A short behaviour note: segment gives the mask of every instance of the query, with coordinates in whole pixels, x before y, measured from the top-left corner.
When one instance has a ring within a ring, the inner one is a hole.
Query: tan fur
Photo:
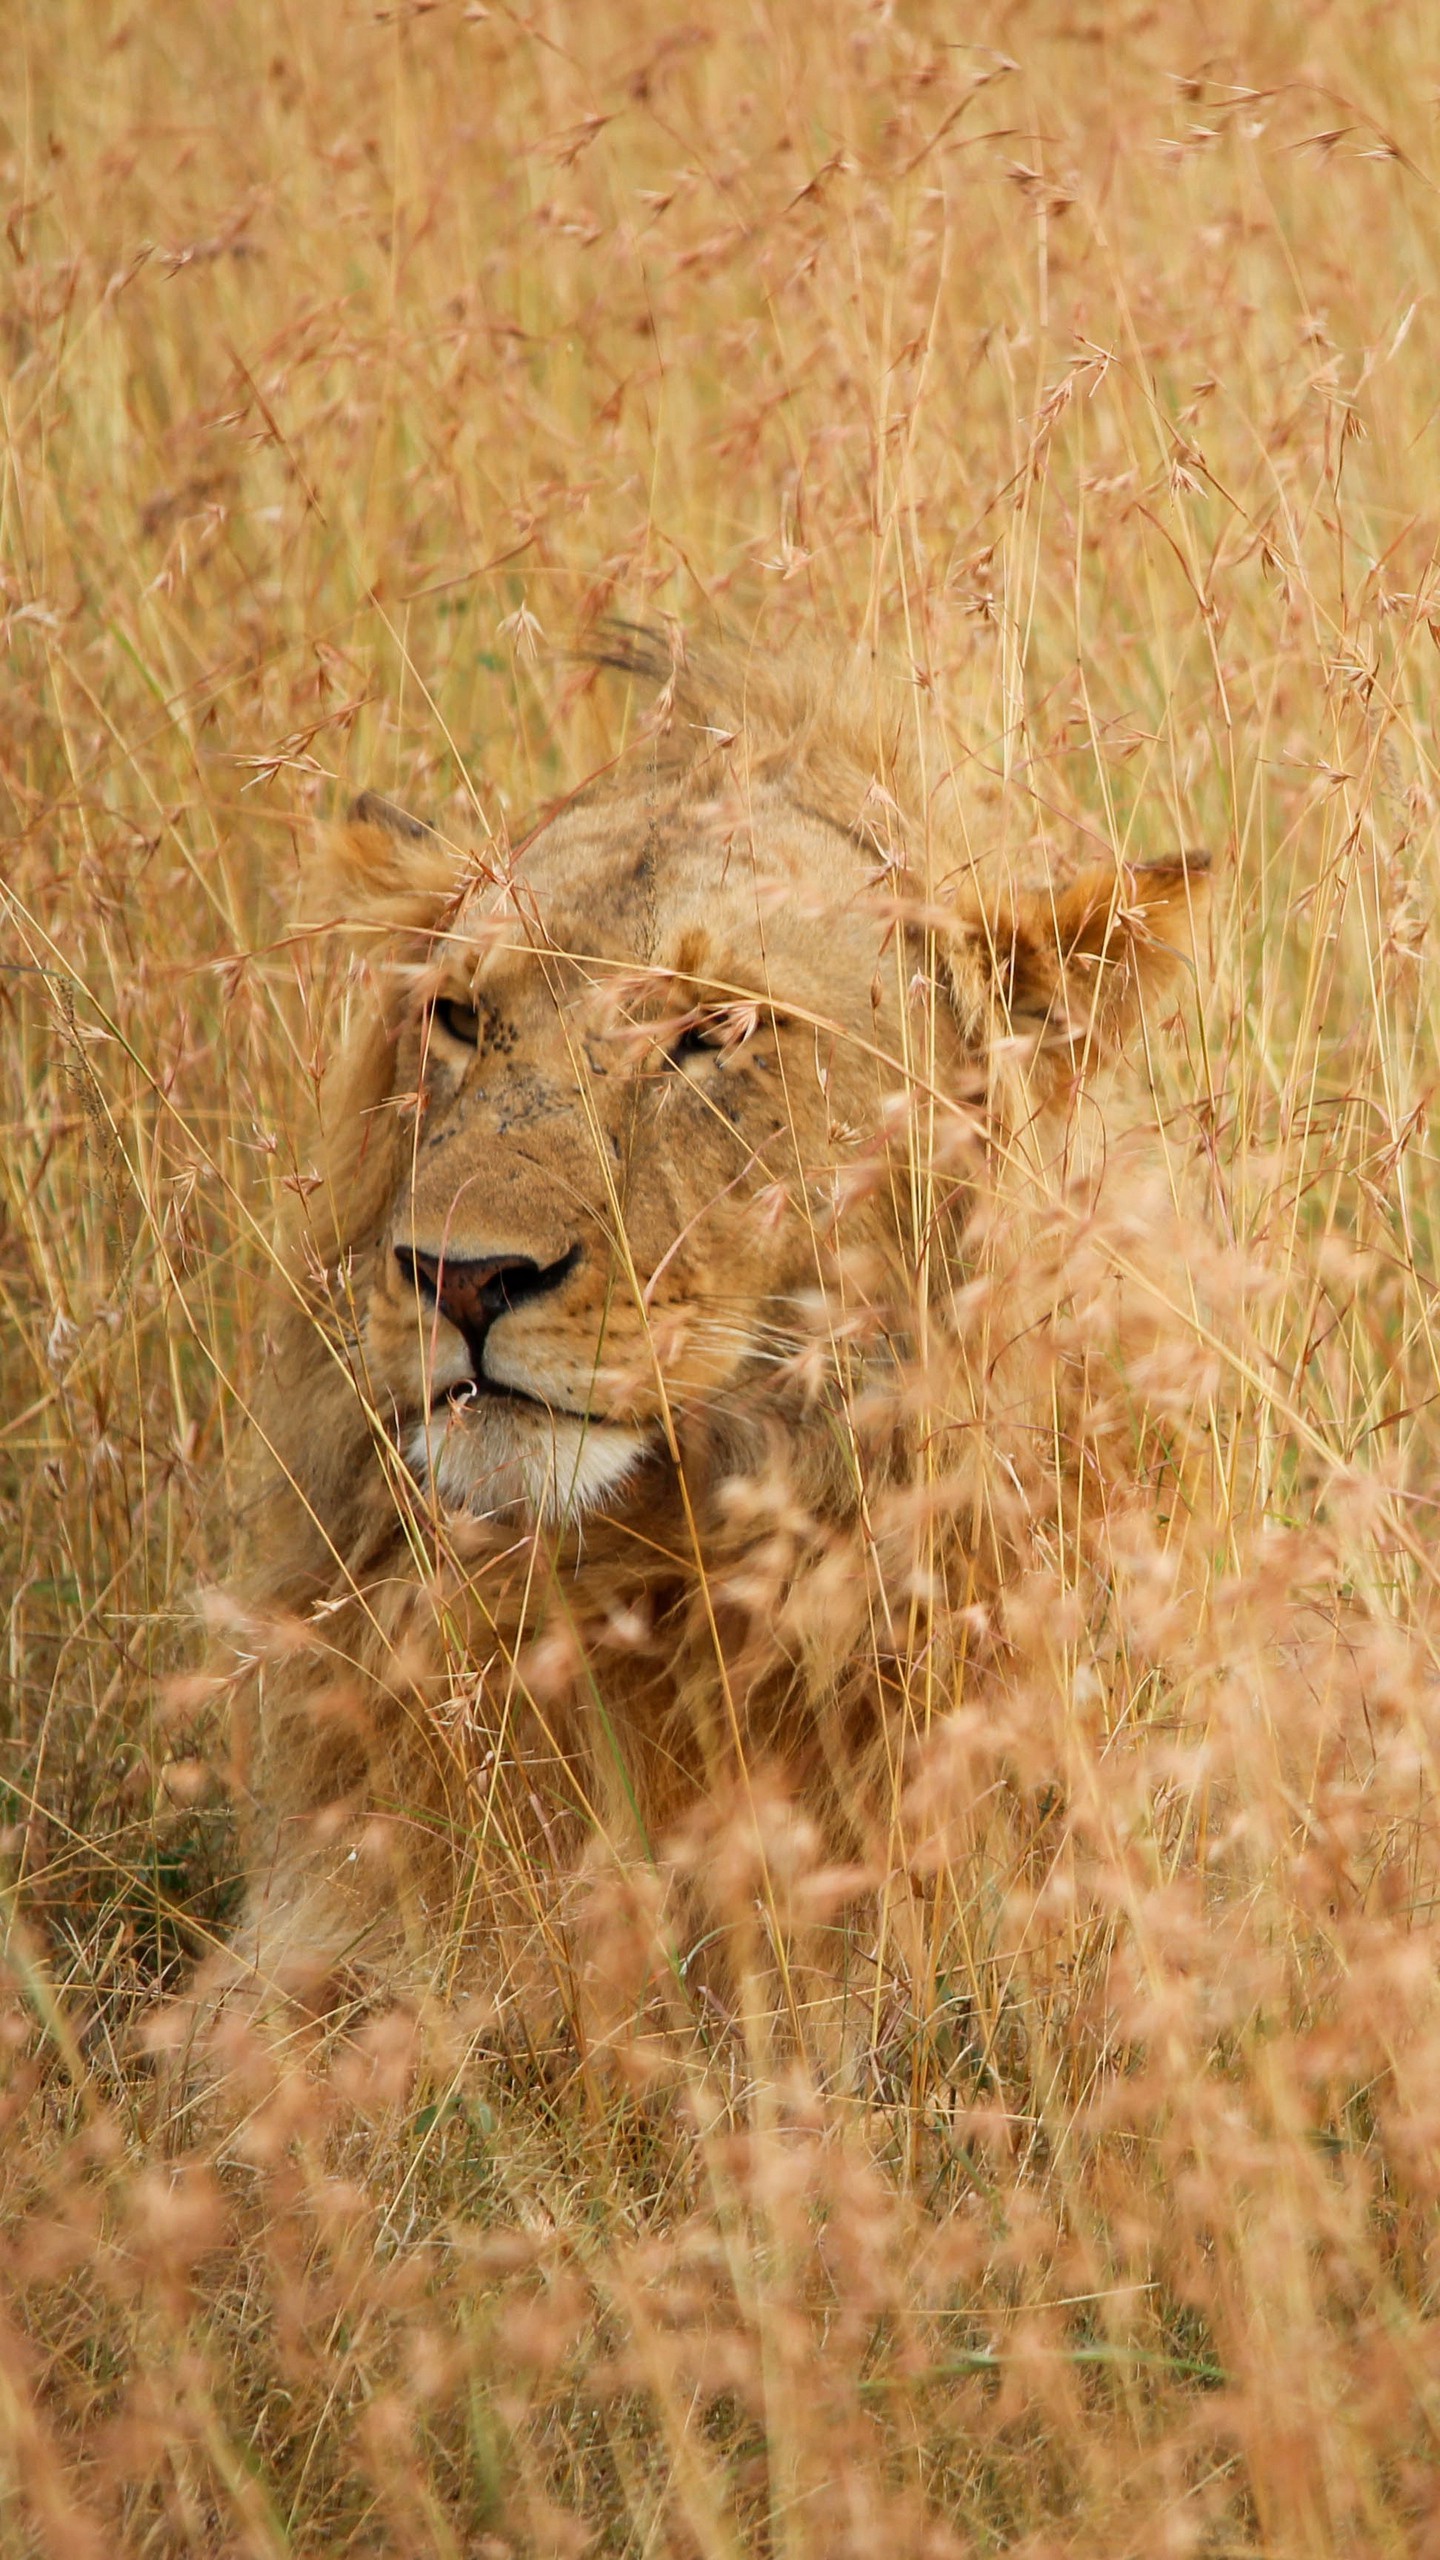
[[[1052,1457],[1034,1446],[1035,1410],[1056,1411],[1053,1285],[1059,1251],[1033,1183],[1059,1180],[1075,1078],[1111,1058],[1190,940],[1197,866],[1091,870],[1065,888],[982,895],[907,749],[910,698],[802,659],[781,666],[620,631],[599,654],[659,693],[652,733],[604,785],[579,795],[501,872],[368,798],[328,848],[322,896],[358,934],[362,990],[323,1097],[323,1179],[292,1219],[267,1349],[260,1470],[247,1534],[246,1639],[256,1659],[239,1734],[257,1811],[244,1959],[321,1997],[341,1972],[457,1978],[509,1909],[543,1939],[566,1870],[596,1830],[644,1858],[747,1769],[772,1766],[808,1799],[838,1852],[886,1862],[884,1768],[917,1722],[955,1701],[1026,1558]],[[1093,1400],[1060,1465],[1078,1477],[1103,1442]],[[1000,1216],[1004,1166],[1025,1165],[1030,1225]],[[496,1388],[452,1406],[479,1366]],[[519,1293],[493,1314],[496,1266]]]

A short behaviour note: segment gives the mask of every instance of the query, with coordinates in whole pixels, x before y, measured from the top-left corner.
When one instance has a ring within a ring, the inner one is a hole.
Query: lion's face
[[[1147,985],[1164,985],[1190,936],[1196,870],[1184,860],[1139,869],[1100,865],[1066,887],[980,897],[961,849],[931,843],[927,878],[878,866],[865,834],[772,745],[769,765],[707,754],[678,777],[584,799],[537,834],[504,881],[482,874],[459,900],[441,841],[381,803],[362,801],[340,849],[340,886],[355,914],[397,929],[402,1003],[386,1070],[403,1131],[398,1174],[377,1214],[363,1111],[352,1094],[349,1170],[331,1178],[372,1198],[358,1225],[339,1199],[340,1233],[367,1244],[361,1346],[369,1394],[419,1482],[449,1510],[567,1520],[597,1508],[624,1511],[703,1443],[782,1415],[850,1447],[842,1407],[846,1386],[914,1350],[912,1328],[953,1280],[975,1097],[1000,1057],[1028,1056],[1025,1121],[1123,1041]]]
[[[477,886],[411,977],[396,1050],[397,1093],[408,1110],[404,1175],[375,1258],[364,1343],[373,1389],[394,1409],[406,1461],[447,1507],[486,1516],[516,1508],[556,1520],[626,1505],[650,1466],[672,1462],[696,1417],[740,1396],[794,1388],[801,1364],[834,1356],[834,1263],[827,1240],[840,1175],[867,1156],[844,1227],[847,1244],[898,1238],[900,1175],[881,1138],[885,1097],[900,1084],[908,1020],[912,1068],[935,1075],[933,1014],[905,998],[915,962],[875,886],[873,862],[846,835],[771,795],[719,791],[655,809],[642,801],[568,813],[534,840],[507,886]],[[942,1077],[961,1063],[958,1032],[941,1020]]]

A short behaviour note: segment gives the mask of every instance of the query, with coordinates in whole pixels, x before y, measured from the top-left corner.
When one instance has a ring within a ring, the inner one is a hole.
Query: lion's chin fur
[[[620,1496],[651,1449],[646,1436],[634,1428],[557,1413],[501,1397],[487,1397],[457,1408],[446,1402],[416,1424],[403,1445],[406,1461],[423,1489],[431,1492],[443,1509],[484,1519],[516,1513],[555,1527],[577,1524],[586,1513],[608,1507]]]

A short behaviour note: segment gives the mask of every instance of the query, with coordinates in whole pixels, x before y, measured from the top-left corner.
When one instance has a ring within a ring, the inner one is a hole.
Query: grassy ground
[[[1436,1959],[1436,1007],[1440,58],[1426,1],[996,8],[616,5],[16,0],[0,72],[0,607],[0,1018],[0,1575],[9,1620],[1,1702],[0,2542],[19,2554],[811,2555],[1420,2555],[1440,2553],[1440,1989]],[[1085,1655],[963,1751],[955,1835],[967,1920],[922,1996],[857,1919],[875,2032],[847,2082],[777,2061],[760,2026],[647,2100],[496,2046],[465,2012],[304,2055],[250,2053],[244,2119],[222,2149],[145,2055],[144,2023],[233,1905],[236,1856],[195,1598],[225,1573],[266,1248],[335,996],[289,928],[298,849],[314,817],[363,780],[448,821],[502,826],[589,767],[602,715],[550,653],[607,603],[691,616],[708,600],[772,629],[867,634],[912,672],[960,773],[975,844],[1038,878],[1094,835],[1139,857],[1205,845],[1218,860],[1211,948],[1160,1098],[1243,1282],[1247,1319],[1199,1602],[1136,1583],[1120,1648]]]

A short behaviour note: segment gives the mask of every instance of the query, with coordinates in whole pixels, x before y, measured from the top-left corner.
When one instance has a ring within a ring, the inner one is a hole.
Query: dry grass
[[[1432,2554],[1440,2550],[1440,2072],[1435,1161],[1437,798],[1437,62],[1426,4],[999,9],[984,23],[927,6],[485,8],[43,0],[9,25],[0,127],[3,504],[3,1568],[8,1624],[0,1768],[7,1949],[0,1981],[0,2542],[19,2554],[866,2555]],[[226,1570],[267,1242],[335,998],[288,925],[298,840],[362,780],[455,821],[516,819],[595,760],[601,714],[547,651],[607,603],[692,615],[706,598],[784,629],[865,632],[913,670],[960,768],[975,846],[1038,878],[1092,836],[1142,857],[1205,844],[1218,858],[1212,952],[1176,1054],[1154,1063],[1172,1158],[1200,1165],[1212,1228],[1247,1274],[1203,1578],[1183,1607],[1147,1549],[1088,1630],[1059,1615],[1065,1564],[1015,1612],[1021,1679],[931,1772],[953,1893],[922,1979],[870,1907],[847,1923],[872,2022],[845,2075],[781,2058],[761,2002],[647,2098],[496,2042],[464,2009],[314,2047],[239,2050],[242,2112],[222,2139],[145,2060],[138,2030],[233,1906],[236,1856],[194,1602]]]

